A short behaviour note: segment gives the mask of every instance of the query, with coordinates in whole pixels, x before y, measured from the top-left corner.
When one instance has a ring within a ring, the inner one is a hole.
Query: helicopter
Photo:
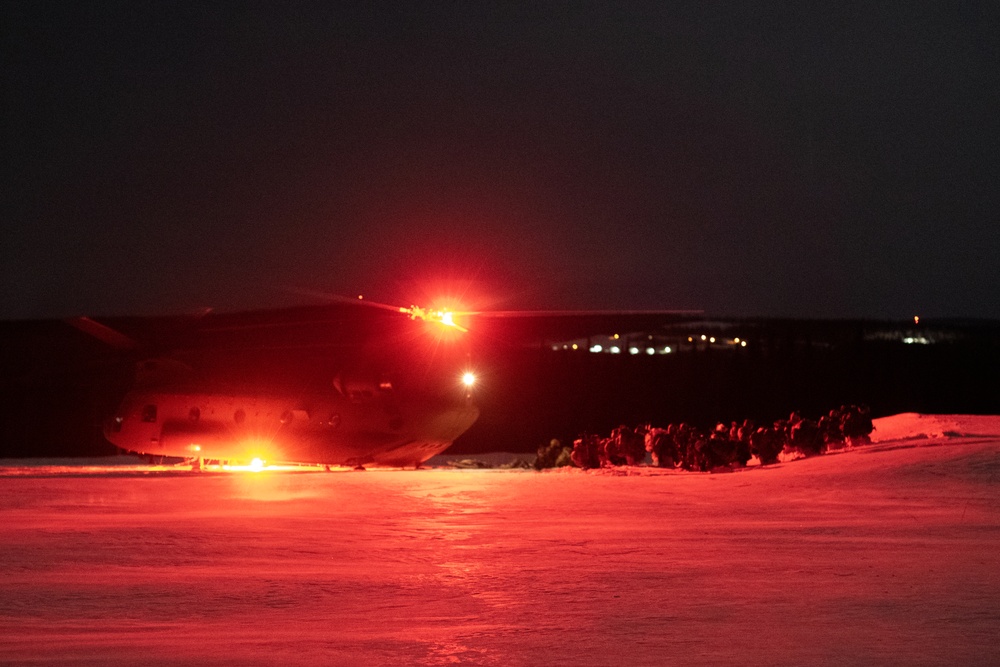
[[[119,449],[151,457],[182,458],[198,469],[206,462],[306,464],[360,468],[367,466],[415,467],[447,448],[476,421],[479,414],[472,395],[476,380],[465,328],[452,311],[364,302],[369,308],[340,303],[237,313],[206,313],[186,318],[133,318],[107,324],[82,316],[69,322],[78,329],[136,358],[134,380],[114,414],[104,422],[104,436]]]

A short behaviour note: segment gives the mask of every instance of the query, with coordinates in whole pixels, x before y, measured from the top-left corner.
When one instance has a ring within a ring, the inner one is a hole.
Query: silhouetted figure
[[[799,420],[791,425],[787,447],[791,451],[798,452],[807,457],[820,454],[825,450],[818,423],[812,420],[799,418]]]
[[[870,412],[866,405],[861,407],[852,405],[847,407],[844,411],[842,432],[845,439],[849,445],[853,446],[870,443],[870,435],[874,428],[870,416]]]
[[[600,467],[601,463],[599,452],[599,442],[597,436],[584,433],[574,443],[571,458],[573,464],[583,469],[591,469]]]
[[[781,434],[773,427],[759,427],[750,437],[750,445],[751,453],[756,456],[762,465],[769,465],[778,462],[778,457],[784,447],[784,440]]]
[[[675,456],[676,452],[673,441],[673,436],[670,430],[673,425],[669,425],[667,429],[653,428],[648,429],[645,438],[645,448],[650,454],[654,466],[664,468],[673,468],[676,464],[676,460]]]
[[[735,445],[729,436],[729,428],[720,421],[710,435],[706,455],[707,458],[706,465],[709,470],[719,467],[724,467],[729,466],[735,461],[736,455]]]
[[[569,447],[564,447],[558,439],[553,439],[547,444],[543,444],[538,448],[534,466],[535,470],[541,470],[547,468],[562,467],[570,464],[572,451]]]

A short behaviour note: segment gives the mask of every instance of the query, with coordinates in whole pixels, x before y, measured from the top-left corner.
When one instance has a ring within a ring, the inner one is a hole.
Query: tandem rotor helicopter
[[[104,424],[104,436],[118,448],[143,455],[185,459],[198,469],[206,462],[233,463],[301,464],[361,468],[366,466],[415,467],[444,450],[472,426],[480,414],[475,402],[476,375],[468,322],[493,317],[544,318],[587,313],[555,311],[470,312],[445,308],[397,307],[369,300],[337,298],[327,304],[235,313],[206,313],[189,317],[74,319],[69,324],[135,359],[135,379],[115,412]]]

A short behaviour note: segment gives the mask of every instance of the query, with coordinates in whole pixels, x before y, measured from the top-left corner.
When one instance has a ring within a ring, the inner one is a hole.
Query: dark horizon
[[[999,319],[1000,130],[995,104],[1000,56],[1000,10],[994,3],[802,6],[796,4],[555,2],[537,6],[445,2],[228,6],[64,5],[10,2],[3,9],[6,168],[2,198],[0,319],[168,313],[270,307],[301,302],[301,291],[367,296],[404,305],[460,295],[474,308],[697,309],[736,316],[896,319],[949,317]]]

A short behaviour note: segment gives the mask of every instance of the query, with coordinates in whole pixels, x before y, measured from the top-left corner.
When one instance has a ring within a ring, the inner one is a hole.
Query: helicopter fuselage
[[[417,465],[444,450],[474,423],[479,413],[473,402],[468,348],[454,337],[462,332],[442,332],[436,323],[352,310],[345,316],[337,310],[314,309],[253,316],[208,316],[189,326],[182,336],[174,332],[169,353],[139,361],[134,382],[114,416],[105,423],[105,437],[119,448],[146,455],[222,461],[320,464],[346,466],[382,465],[395,466]]]

